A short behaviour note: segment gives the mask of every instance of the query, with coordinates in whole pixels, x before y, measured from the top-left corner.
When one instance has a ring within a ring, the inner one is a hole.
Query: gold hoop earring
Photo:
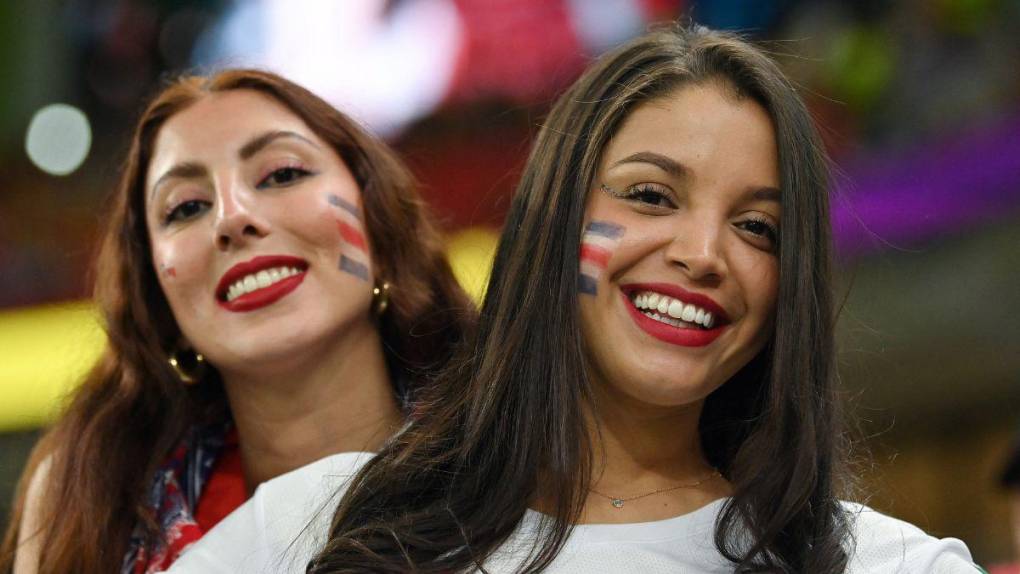
[[[381,284],[377,284],[373,289],[372,309],[373,313],[376,317],[382,316],[388,307],[389,301],[390,284],[384,280]]]
[[[168,363],[177,375],[181,382],[187,385],[192,385],[198,383],[205,373],[205,360],[202,354],[192,351],[182,352],[174,350],[168,358]]]

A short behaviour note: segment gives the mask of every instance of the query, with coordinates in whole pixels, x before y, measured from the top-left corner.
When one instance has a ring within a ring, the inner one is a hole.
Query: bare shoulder
[[[42,543],[41,539],[43,495],[49,482],[53,456],[49,455],[41,461],[32,475],[25,497],[24,510],[18,530],[18,547],[14,563],[13,574],[35,574],[38,570],[39,561]]]

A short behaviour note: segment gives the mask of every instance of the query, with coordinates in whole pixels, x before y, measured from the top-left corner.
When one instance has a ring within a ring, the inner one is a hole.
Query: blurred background
[[[1020,0],[797,1],[677,0],[12,0],[0,2],[0,478],[0,520],[5,523],[13,488],[32,443],[102,348],[104,338],[88,300],[89,268],[108,193],[115,182],[133,121],[162,79],[184,70],[207,70],[226,65],[253,65],[276,70],[317,92],[391,142],[413,167],[447,232],[458,277],[480,295],[496,235],[528,148],[552,100],[594,56],[660,22],[680,17],[710,26],[740,31],[766,46],[794,78],[818,121],[838,170],[833,201],[839,264],[841,375],[847,399],[860,422],[859,467],[862,501],[936,533],[965,539],[980,564],[991,565],[1015,560],[1008,491],[1000,482],[1020,421],[1020,42]]]

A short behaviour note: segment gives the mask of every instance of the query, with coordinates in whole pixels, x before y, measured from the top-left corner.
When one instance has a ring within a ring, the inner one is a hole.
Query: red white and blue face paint
[[[579,290],[583,294],[596,295],[598,282],[604,272],[613,253],[625,232],[625,228],[620,225],[606,221],[591,221],[586,225],[582,238],[580,256],[580,267]]]
[[[338,267],[339,269],[367,282],[371,279],[368,248],[363,227],[361,211],[357,206],[335,194],[328,194],[327,199],[330,204],[338,208],[339,216],[337,220],[338,229],[343,241]]]

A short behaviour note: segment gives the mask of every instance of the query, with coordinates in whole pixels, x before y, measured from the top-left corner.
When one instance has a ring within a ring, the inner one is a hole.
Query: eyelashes
[[[288,163],[271,170],[259,180],[255,187],[258,189],[263,189],[271,187],[283,187],[295,184],[302,179],[314,174],[299,163]]]
[[[671,196],[671,191],[664,187],[657,184],[649,183],[643,183],[628,187],[620,191],[614,189],[604,184],[601,185],[600,189],[609,195],[618,199],[635,202],[645,205],[660,208],[667,208],[674,209],[677,207]]]
[[[748,219],[737,224],[751,234],[766,238],[774,245],[778,245],[778,228],[764,217],[760,216],[753,216]]]
[[[171,206],[167,209],[163,219],[163,224],[168,225],[178,221],[185,221],[198,215],[208,207],[208,202],[201,200],[186,200]]]

